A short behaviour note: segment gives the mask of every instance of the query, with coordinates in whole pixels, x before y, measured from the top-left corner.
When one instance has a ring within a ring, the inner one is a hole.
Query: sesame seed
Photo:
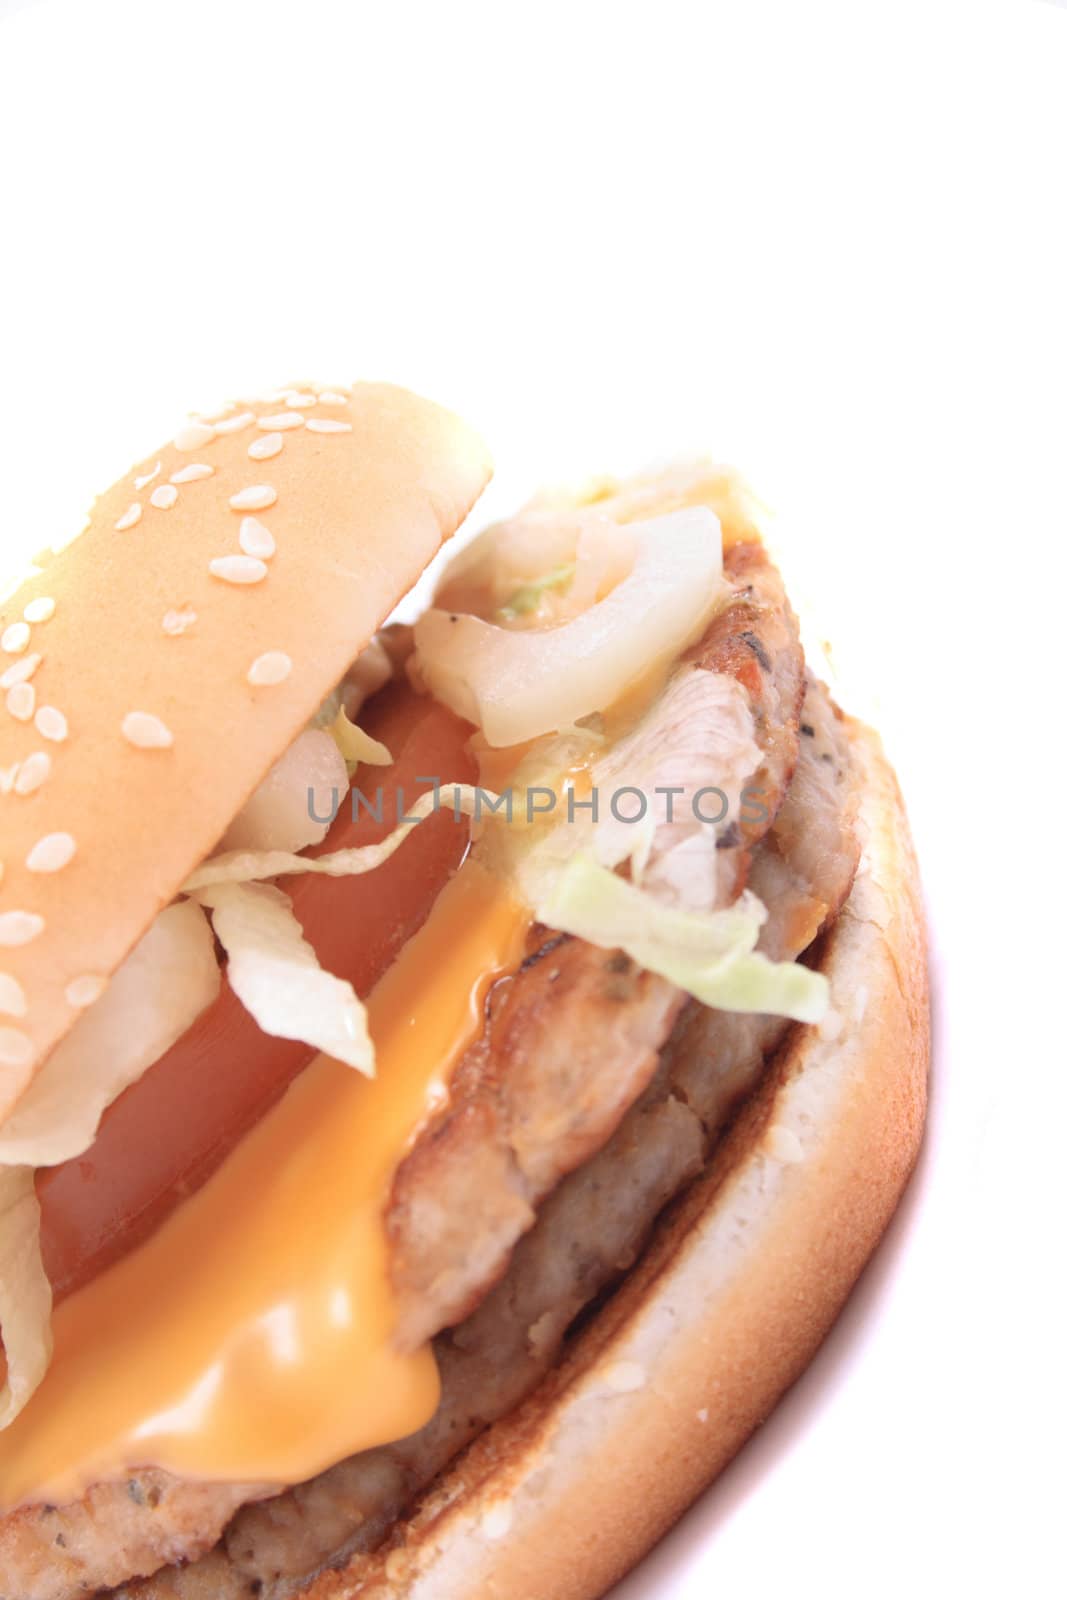
[[[150,498],[150,503],[158,509],[167,510],[171,509],[178,500],[178,489],[172,484],[166,484],[158,487],[154,490]]]
[[[26,858],[26,866],[29,871],[39,873],[52,873],[60,870],[72,860],[76,851],[76,842],[70,834],[65,832],[56,832],[44,836],[32,847]]]
[[[18,1068],[28,1068],[33,1057],[33,1046],[28,1036],[18,1029],[6,1027],[0,1029],[0,1065]]]
[[[283,450],[284,441],[280,432],[271,432],[253,440],[249,445],[247,452],[250,458],[257,460],[264,460],[271,459],[279,454]]]
[[[241,585],[253,584],[261,581],[267,576],[268,568],[262,560],[248,555],[236,555],[213,559],[209,564],[209,571],[215,576],[226,582]]]
[[[28,1008],[25,992],[20,982],[10,974],[0,973],[0,1013],[12,1016],[21,1017],[26,1015]]]
[[[147,712],[135,710],[126,714],[121,725],[121,733],[131,745],[141,749],[163,749],[171,747],[173,743],[173,734],[158,716]]]
[[[255,517],[243,517],[240,528],[239,541],[241,548],[247,555],[268,559],[275,554],[276,546],[274,538],[269,529]]]
[[[142,505],[138,502],[134,502],[116,522],[115,527],[117,531],[127,531],[137,525],[141,519],[142,513]]]
[[[257,427],[262,431],[282,432],[297,429],[303,426],[305,421],[304,416],[294,411],[290,410],[266,416],[260,416],[257,420]]]
[[[609,1388],[619,1393],[632,1392],[644,1386],[647,1374],[642,1366],[632,1361],[618,1361],[607,1367],[603,1374],[604,1381]]]
[[[166,612],[162,620],[163,631],[170,636],[180,636],[197,621],[197,613],[191,609],[173,609]]]
[[[35,624],[47,621],[53,616],[56,608],[56,601],[50,597],[42,596],[29,602],[22,613],[27,623]]]
[[[32,717],[35,709],[36,693],[32,684],[24,682],[15,685],[7,692],[6,705],[9,714],[17,720],[23,722],[29,721]]]
[[[25,650],[30,638],[30,629],[28,624],[22,620],[9,625],[0,637],[0,649],[9,654],[18,654]]]
[[[161,463],[158,459],[153,469],[149,472],[143,475],[135,477],[134,481],[135,489],[139,492],[152,482],[159,473],[161,469]]]
[[[318,395],[319,404],[338,405],[344,405],[348,403],[348,397],[342,394],[326,391]]]
[[[313,393],[297,391],[289,391],[286,397],[288,405],[293,408],[312,407],[316,405],[318,397]]]
[[[31,653],[9,667],[0,676],[0,689],[7,689],[16,684],[26,681],[33,676],[42,659],[42,655],[38,653]]]
[[[41,736],[53,742],[64,742],[68,736],[68,722],[63,713],[53,706],[45,705],[38,709],[34,719],[36,727]]]
[[[700,1408],[696,1413],[697,1420],[702,1424],[706,1424],[709,1414],[708,1408]]]
[[[87,974],[75,978],[68,983],[65,990],[65,998],[70,1006],[77,1009],[84,1009],[99,999],[105,988],[107,980],[102,976]]]
[[[216,433],[226,435],[240,431],[256,421],[254,413],[250,411],[245,411],[233,417],[216,421],[214,425]]]
[[[229,501],[230,506],[233,510],[241,512],[261,510],[270,508],[277,501],[277,492],[273,487],[266,485],[253,485],[232,495]]]
[[[793,1130],[783,1125],[774,1124],[767,1131],[764,1142],[765,1148],[769,1155],[783,1164],[795,1164],[804,1161],[804,1150],[800,1140]]]
[[[11,910],[0,914],[0,946],[11,948],[24,945],[38,937],[45,927],[45,920],[40,914],[19,910]]]
[[[0,767],[0,794],[10,793],[14,786],[15,780],[19,770],[19,763],[17,762],[6,768]]]
[[[51,758],[46,752],[36,751],[19,763],[16,771],[13,788],[16,794],[24,796],[35,792],[49,777],[51,770]]]
[[[247,681],[254,686],[271,686],[281,683],[289,676],[292,669],[292,662],[288,654],[281,651],[269,651],[257,657],[248,670]]]
[[[193,421],[179,428],[174,439],[175,448],[182,453],[190,453],[199,449],[213,440],[216,435],[216,428],[210,424]]]
[[[318,418],[310,418],[306,424],[309,431],[322,434],[331,433],[350,433],[352,429],[352,424],[348,422],[334,419]]]
[[[215,469],[209,465],[201,463],[196,463],[185,466],[172,474],[170,480],[171,484],[181,485],[205,479],[213,475]]]

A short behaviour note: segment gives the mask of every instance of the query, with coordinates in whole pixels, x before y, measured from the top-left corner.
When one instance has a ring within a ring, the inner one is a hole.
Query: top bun
[[[209,853],[254,788],[467,513],[490,477],[490,461],[481,440],[451,413],[396,387],[362,383],[351,390],[305,385],[194,421],[97,501],[84,532],[0,604],[0,1118],[6,1115],[40,1065],[198,862]]]

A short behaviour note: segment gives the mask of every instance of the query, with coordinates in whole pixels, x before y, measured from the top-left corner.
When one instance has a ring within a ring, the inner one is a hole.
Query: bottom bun
[[[615,1294],[569,1344],[565,1359],[517,1411],[489,1429],[444,1475],[376,1558],[360,1557],[359,1573],[324,1572],[306,1592],[310,1600],[451,1600],[488,1596],[500,1600],[592,1600],[630,1569],[725,1465],[808,1363],[832,1324],[894,1211],[917,1157],[925,1109],[930,1026],[924,932],[916,866],[899,791],[875,734],[850,722],[856,761],[864,774],[858,826],[864,851],[852,893],[822,947],[819,964],[830,980],[834,1012],[820,1028],[796,1029],[698,1182],[661,1220],[649,1249]]]

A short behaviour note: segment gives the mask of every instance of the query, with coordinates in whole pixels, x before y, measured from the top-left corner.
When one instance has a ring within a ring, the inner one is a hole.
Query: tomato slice
[[[263,1034],[224,980],[218,997],[178,1042],[107,1110],[93,1146],[80,1157],[38,1173],[44,1263],[59,1300],[148,1237],[184,1196],[196,1190],[315,1055],[308,1045]],[[349,980],[364,997],[425,919],[438,893],[459,864],[468,843],[468,828],[446,808],[419,825],[389,861],[365,877],[334,879],[310,875],[285,880],[297,915],[324,968]],[[353,822],[350,805],[343,806],[319,852],[375,842],[395,826],[399,792],[404,808],[430,786],[418,778],[475,782],[475,764],[466,746],[472,729],[437,703],[398,685],[383,691],[365,707],[361,722],[395,756],[391,767],[361,769],[358,781],[370,800],[382,785],[381,823],[364,808]]]

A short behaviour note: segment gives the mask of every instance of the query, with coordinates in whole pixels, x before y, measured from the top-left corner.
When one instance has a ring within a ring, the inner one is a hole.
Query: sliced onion
[[[551,512],[526,510],[515,518],[486,530],[450,563],[435,597],[437,609],[475,614],[486,620],[518,628],[554,626],[569,621],[603,598],[631,571],[635,552],[632,535],[595,507]]]
[[[710,510],[701,506],[626,527],[625,534],[634,541],[635,556],[631,572],[603,599],[562,627],[519,631],[499,627],[476,616],[432,608],[415,627],[417,661],[425,683],[440,701],[481,727],[490,746],[501,747],[530,740],[606,709],[647,672],[675,658],[701,633],[721,593],[722,554],[720,522]]]
[[[293,853],[322,840],[336,811],[347,795],[349,783],[345,761],[330,733],[320,728],[303,731],[274,765],[230,825],[219,844],[221,850],[281,850]]]

